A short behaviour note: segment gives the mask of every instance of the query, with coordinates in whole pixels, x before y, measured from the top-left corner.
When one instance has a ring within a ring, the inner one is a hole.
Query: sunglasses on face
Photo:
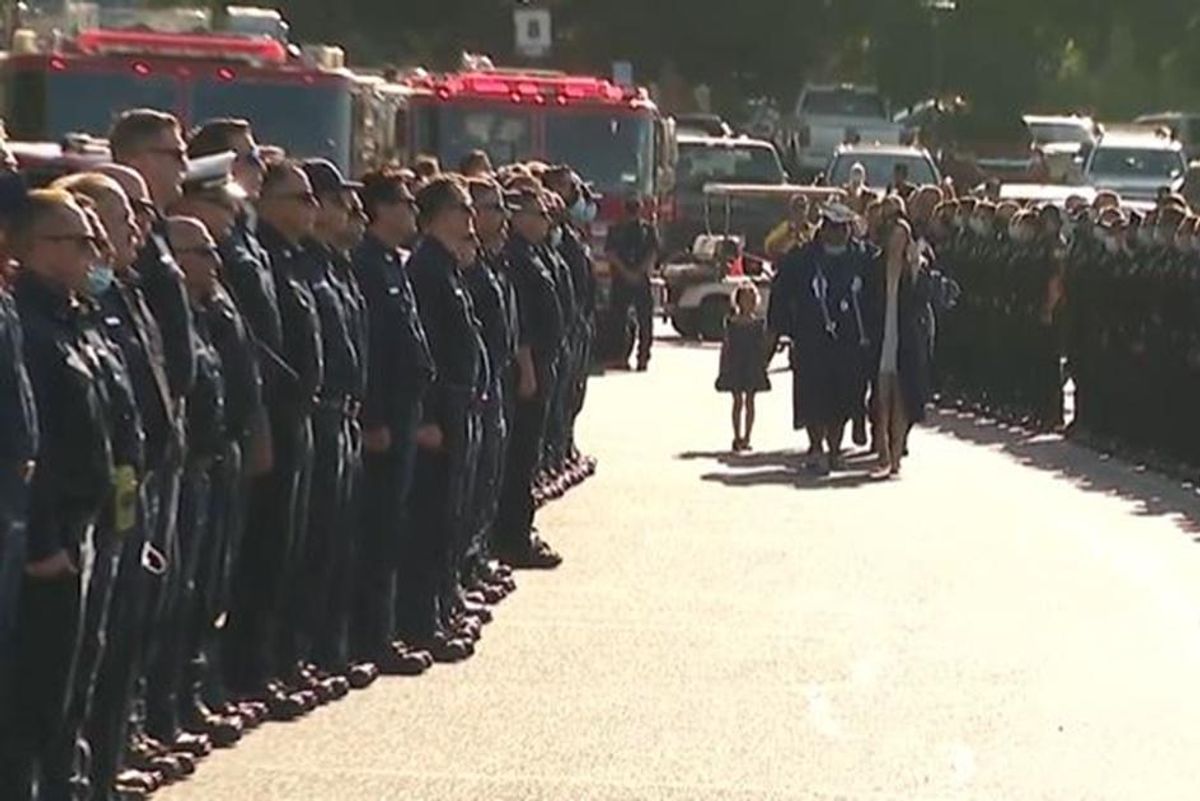
[[[57,242],[69,242],[81,249],[87,248],[98,251],[105,247],[106,243],[101,237],[91,234],[57,234],[55,235],[44,235],[38,238],[46,241]]]
[[[161,147],[163,148],[152,148],[147,151],[153,154],[162,156],[181,165],[185,165],[187,160],[187,149],[177,148]]]
[[[220,257],[219,249],[214,245],[206,245],[187,248],[181,248],[176,251],[177,255],[188,255],[203,256],[215,261]]]
[[[256,146],[245,153],[238,154],[235,159],[236,163],[242,164],[257,170],[266,170],[267,163],[260,147]]]
[[[279,193],[270,195],[270,197],[285,200],[291,200],[299,202],[305,205],[315,206],[319,202],[316,194],[311,191],[296,191],[298,192]]]

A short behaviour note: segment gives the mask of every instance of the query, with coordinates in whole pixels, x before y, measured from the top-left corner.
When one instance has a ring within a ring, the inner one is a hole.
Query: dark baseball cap
[[[326,159],[309,159],[302,162],[302,168],[311,183],[314,194],[323,194],[361,189],[364,185],[360,182],[347,180],[335,164]]]
[[[394,204],[402,202],[415,203],[416,199],[403,175],[396,173],[382,173],[376,172],[364,176],[359,194],[365,204]]]

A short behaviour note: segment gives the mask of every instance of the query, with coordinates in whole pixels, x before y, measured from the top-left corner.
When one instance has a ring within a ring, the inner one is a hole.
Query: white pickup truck
[[[784,126],[780,148],[791,169],[807,176],[823,171],[837,147],[844,144],[900,144],[903,126],[890,119],[886,102],[876,89],[852,85],[808,85],[801,92],[791,119]]]

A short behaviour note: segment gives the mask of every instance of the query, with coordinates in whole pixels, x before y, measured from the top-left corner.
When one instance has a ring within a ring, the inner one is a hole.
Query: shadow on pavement
[[[760,485],[777,485],[792,486],[799,489],[822,489],[851,488],[875,482],[868,472],[874,463],[870,452],[849,453],[846,458],[846,470],[823,476],[806,467],[804,454],[793,450],[740,453],[728,451],[696,451],[681,453],[677,458],[687,461],[702,460],[716,461],[729,471],[704,473],[701,479],[734,487],[744,487]]]
[[[1092,450],[1057,435],[1037,434],[994,420],[955,410],[930,410],[925,426],[935,431],[980,445],[997,448],[1019,460],[1022,464],[1067,478],[1083,489],[1119,497],[1137,504],[1137,514],[1174,517],[1179,528],[1200,543],[1200,496],[1196,486]]]

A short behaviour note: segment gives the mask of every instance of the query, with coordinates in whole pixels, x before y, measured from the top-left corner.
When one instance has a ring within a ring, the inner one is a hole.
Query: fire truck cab
[[[437,156],[444,168],[454,169],[469,152],[483,149],[497,165],[530,160],[571,164],[603,197],[599,218],[606,222],[617,217],[623,198],[636,193],[655,207],[671,188],[676,153],[672,120],[660,114],[645,88],[619,86],[603,78],[543,70],[497,68],[477,56],[464,71],[442,75],[417,70],[396,77],[397,96],[393,124],[395,154],[403,164],[422,154]]]
[[[125,108],[148,107],[174,112],[187,126],[214,117],[232,116],[250,119],[259,138],[301,157],[328,157],[344,169],[350,168],[353,76],[344,66],[344,56],[338,47],[298,47],[286,41],[286,25],[277,12],[268,9],[232,7],[226,10],[224,27],[214,30],[210,11],[199,9],[136,10],[122,9],[108,17],[92,15],[52,21],[34,18],[14,32],[10,50],[0,62],[0,107],[13,139],[58,142],[71,133],[105,136],[116,115]],[[88,4],[66,4],[69,10]]]

